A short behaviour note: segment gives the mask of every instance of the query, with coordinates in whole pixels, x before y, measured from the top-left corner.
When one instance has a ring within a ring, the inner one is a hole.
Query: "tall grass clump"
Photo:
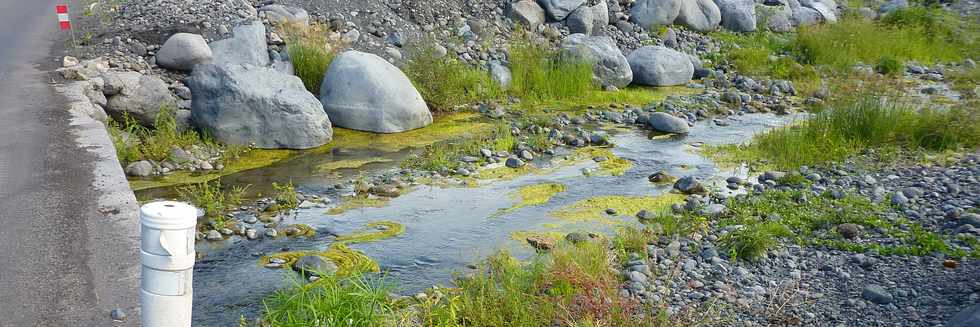
[[[765,161],[779,169],[795,169],[805,165],[815,165],[831,161],[837,161],[858,153],[865,149],[886,146],[896,146],[913,150],[943,151],[964,148],[976,148],[980,143],[980,113],[965,107],[935,108],[894,101],[870,94],[862,94],[855,97],[834,102],[826,109],[799,123],[756,136],[750,145],[723,148],[721,156],[732,155],[739,161]]]
[[[177,188],[177,192],[181,199],[194,205],[204,211],[204,215],[210,221],[214,228],[221,228],[225,227],[225,215],[232,210],[240,206],[249,186],[235,186],[227,190],[223,189],[220,180],[212,182],[204,182],[196,184],[192,184]]]
[[[148,128],[141,125],[135,118],[124,114],[121,123],[111,119],[108,123],[108,131],[116,149],[118,159],[123,164],[143,160],[163,161],[169,159],[173,147],[185,147],[196,144],[212,147],[218,147],[210,139],[203,137],[193,130],[179,131],[176,122],[176,108],[170,105],[163,105],[155,117],[154,128]]]
[[[836,24],[821,24],[800,28],[797,36],[790,46],[795,56],[803,63],[826,66],[840,70],[847,70],[851,66],[860,62],[874,64],[886,57],[890,57],[902,62],[913,61],[929,64],[942,61],[953,61],[961,59],[965,49],[975,48],[972,41],[959,38],[950,38],[938,36],[940,29],[918,24],[906,24],[898,22],[889,23],[887,18],[881,23],[858,17],[847,16]]]
[[[527,40],[519,40],[511,44],[509,55],[512,72],[512,80],[509,91],[513,95],[526,100],[532,100],[543,101],[568,99],[585,96],[590,92],[598,89],[593,80],[593,63],[561,54],[558,50],[550,49]]]
[[[362,326],[366,327],[383,326],[395,310],[388,300],[390,288],[386,283],[369,280],[360,275],[342,279],[331,275],[326,275],[309,284],[298,280],[291,287],[278,291],[264,301],[265,311],[262,319],[271,326],[292,327],[321,326]]]
[[[403,67],[404,71],[416,86],[431,109],[438,111],[448,111],[458,106],[476,102],[499,99],[502,94],[502,88],[491,76],[488,71],[470,66],[446,55],[438,56],[434,47],[430,45],[422,45],[413,50],[413,54]]]
[[[315,24],[307,27],[293,26],[287,26],[287,51],[294,70],[294,74],[302,80],[307,90],[314,94],[319,94],[322,81],[330,64],[341,48],[339,44],[330,41],[327,37],[325,26]]]

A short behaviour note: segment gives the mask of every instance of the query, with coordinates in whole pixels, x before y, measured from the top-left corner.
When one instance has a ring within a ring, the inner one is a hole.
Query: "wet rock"
[[[264,235],[267,237],[271,238],[275,238],[279,236],[279,235],[278,231],[272,228],[268,228],[267,230],[266,228]]]
[[[700,181],[696,177],[692,176],[688,176],[678,180],[674,185],[674,189],[682,193],[687,194],[699,194],[706,193],[706,190]]]
[[[555,240],[545,236],[537,235],[533,235],[526,238],[526,241],[533,247],[538,250],[546,251],[552,249],[555,245]]]
[[[506,167],[513,168],[519,168],[524,166],[525,162],[518,158],[512,157],[507,159],[505,163]]]
[[[667,133],[685,134],[689,132],[689,126],[686,120],[661,112],[655,112],[649,116],[648,121],[649,126],[656,131]]]
[[[432,116],[423,98],[410,81],[399,69],[382,58],[373,54],[354,51],[346,51],[335,58],[326,72],[320,92],[320,99],[327,114],[336,126],[365,131],[381,133],[397,133],[424,127],[432,123]]]
[[[146,177],[151,175],[153,171],[153,167],[151,163],[145,160],[131,163],[126,167],[125,171],[128,176],[141,177]]]
[[[292,269],[303,274],[319,276],[332,275],[336,273],[338,269],[338,267],[333,261],[327,260],[317,255],[308,255],[299,258],[292,266]]]
[[[218,231],[216,230],[209,230],[206,235],[206,239],[209,241],[220,241],[224,239],[223,235]]]
[[[177,70],[188,71],[192,70],[195,65],[210,63],[213,57],[211,49],[200,34],[178,33],[172,36],[165,42],[156,55],[156,59],[157,65],[164,68]]]
[[[653,183],[666,183],[674,181],[676,178],[670,175],[665,171],[659,171],[650,175],[648,178],[649,181]]]
[[[862,296],[864,299],[876,304],[887,304],[892,303],[894,299],[892,295],[881,286],[872,284],[873,285],[867,285],[862,291]]]

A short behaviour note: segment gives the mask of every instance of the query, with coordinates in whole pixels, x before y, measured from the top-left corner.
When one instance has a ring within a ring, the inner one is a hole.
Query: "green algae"
[[[130,180],[130,187],[135,191],[205,182],[236,173],[268,166],[301,156],[329,153],[337,148],[352,149],[363,149],[387,152],[397,152],[407,149],[421,147],[456,138],[484,133],[492,127],[491,123],[481,120],[479,113],[449,113],[437,117],[431,125],[423,128],[395,134],[381,134],[338,128],[334,128],[333,140],[329,143],[317,148],[306,150],[295,150],[281,149],[277,150],[253,149],[244,153],[238,159],[226,161],[224,169],[206,172],[195,172],[179,171],[162,177]],[[352,165],[350,161],[345,165]]]
[[[381,158],[364,158],[362,159],[354,159],[331,161],[317,166],[317,171],[322,173],[342,169],[349,169],[358,168],[368,164],[377,163],[384,163],[391,162],[391,159]]]
[[[585,159],[590,159],[600,157],[605,157],[606,160],[599,162],[599,168],[601,173],[617,176],[621,176],[632,167],[632,162],[626,159],[616,156],[612,151],[607,148],[591,147],[587,147],[577,149],[574,156],[580,160]]]
[[[628,216],[635,216],[640,210],[648,210],[656,212],[660,212],[669,209],[672,204],[679,203],[684,200],[684,196],[679,194],[668,193],[658,196],[620,196],[616,195],[595,197],[579,201],[554,211],[549,214],[553,217],[569,221],[598,221],[602,222],[607,221],[609,216],[606,212],[607,209],[612,209],[616,211],[617,215]]]
[[[510,208],[503,211],[510,211],[529,206],[535,206],[545,204],[554,196],[565,191],[567,186],[557,183],[542,183],[540,184],[535,184],[522,187],[517,190],[510,193],[510,196],[519,202]]]
[[[389,202],[391,198],[383,197],[375,197],[359,196],[357,197],[349,198],[343,201],[336,207],[329,209],[326,213],[329,215],[337,215],[342,214],[350,210],[364,208],[380,208],[386,206]]]
[[[512,168],[504,166],[479,170],[477,174],[476,178],[482,180],[508,180],[529,174],[538,169],[530,165],[526,165],[519,168]]]
[[[351,234],[337,237],[337,241],[352,243],[356,243],[380,240],[396,236],[402,234],[405,229],[404,225],[393,221],[376,221],[368,224],[362,229]]]
[[[348,244],[370,242],[397,236],[404,232],[404,225],[391,221],[378,221],[367,224],[363,229],[348,235],[344,235],[337,237],[336,241],[323,251],[297,251],[285,252],[264,256],[259,259],[259,265],[268,265],[272,259],[281,259],[286,261],[286,265],[291,266],[301,257],[311,255],[316,255],[335,263],[338,267],[337,276],[344,277],[366,272],[380,272],[380,267],[376,262],[361,252],[349,248]]]
[[[282,228],[278,230],[281,234],[285,235],[285,230],[292,228],[294,228],[299,231],[287,237],[293,238],[302,237],[313,238],[316,234],[316,230],[310,226],[306,224],[293,224]]]

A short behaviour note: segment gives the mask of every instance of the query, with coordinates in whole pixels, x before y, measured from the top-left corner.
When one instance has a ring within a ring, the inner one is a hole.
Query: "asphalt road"
[[[137,311],[138,297],[135,289],[138,285],[133,266],[136,251],[132,227],[120,232],[100,209],[99,179],[106,175],[97,171],[99,157],[79,145],[80,127],[70,125],[70,115],[63,100],[52,87],[48,71],[57,67],[57,58],[66,36],[58,30],[54,10],[55,0],[0,0],[0,327],[45,326],[110,326],[133,325]],[[131,317],[120,324],[109,319],[109,312],[114,308],[123,308]]]

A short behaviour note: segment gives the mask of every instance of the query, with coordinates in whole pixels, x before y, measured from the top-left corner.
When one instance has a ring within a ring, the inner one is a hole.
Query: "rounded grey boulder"
[[[517,22],[529,26],[533,30],[545,22],[545,12],[534,0],[521,0],[516,2],[510,3],[508,10],[508,17]]]
[[[648,125],[655,130],[660,132],[669,133],[686,134],[689,130],[689,126],[686,120],[661,112],[657,112],[650,115],[648,119]]]
[[[694,67],[689,57],[685,54],[672,49],[661,46],[644,46],[631,53],[628,58],[628,62],[633,74],[633,83],[642,85],[661,86],[682,85],[688,83],[694,75]]]
[[[273,4],[265,6],[258,9],[258,13],[265,13],[266,17],[272,22],[280,24],[299,24],[304,26],[309,24],[309,14],[305,9],[297,7],[286,6],[278,4]]]
[[[655,26],[668,25],[673,23],[680,13],[681,4],[681,0],[637,0],[630,11],[630,20],[645,29],[649,29]]]
[[[329,66],[321,86],[320,99],[328,115],[336,126],[352,129],[380,133],[396,133],[424,127],[432,123],[432,116],[423,98],[402,71],[380,57],[373,54],[354,51],[346,51],[335,58]]]
[[[242,64],[248,64],[258,66],[267,66],[270,61],[266,36],[266,27],[260,22],[255,21],[235,27],[233,31],[233,37],[217,41],[212,42],[210,46],[213,53],[213,63],[219,65]]]
[[[315,96],[308,92],[299,78],[267,68],[248,65],[202,65],[197,67],[186,83],[193,93],[192,112],[193,121],[200,128],[211,133],[216,140],[228,144],[248,145],[254,143],[255,147],[271,149],[278,148],[305,149],[320,146],[330,141],[332,137],[332,126],[320,103]]]
[[[751,32],[756,30],[756,23],[755,2],[752,0],[716,0],[716,3],[720,10],[722,20],[721,25],[727,29],[736,32]]]
[[[124,114],[130,116],[145,126],[152,126],[161,107],[165,106],[176,107],[176,102],[166,83],[158,77],[149,75],[142,75],[135,72],[107,73],[106,81],[116,93],[107,100],[107,112],[118,121],[124,121]]]
[[[681,2],[679,13],[675,23],[696,31],[705,32],[715,30],[719,25],[721,21],[721,15],[720,10],[716,4],[711,0],[686,0]]]
[[[173,35],[165,42],[156,55],[156,61],[159,66],[164,68],[177,70],[188,71],[192,70],[195,65],[210,63],[213,57],[211,49],[201,35],[186,33],[178,33]]]
[[[604,86],[615,86],[619,88],[629,85],[633,79],[633,73],[626,58],[617,46],[614,40],[606,36],[589,36],[582,34],[571,34],[560,43],[562,52],[571,56],[594,63],[594,79]]]
[[[563,20],[574,11],[585,4],[587,0],[539,0],[539,2],[549,17],[556,21],[561,21]]]

